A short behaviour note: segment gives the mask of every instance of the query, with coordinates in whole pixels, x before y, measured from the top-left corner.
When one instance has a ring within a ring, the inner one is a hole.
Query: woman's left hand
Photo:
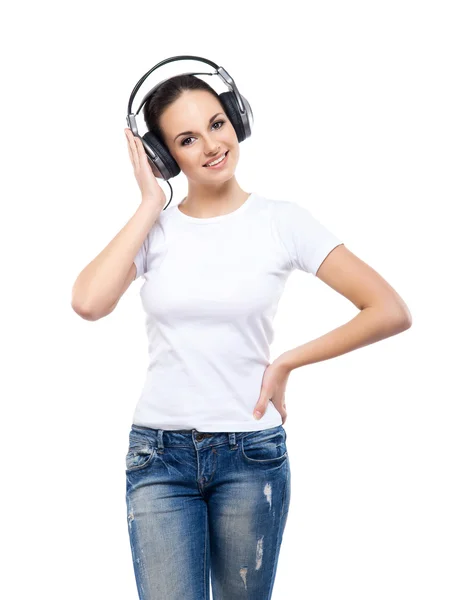
[[[254,410],[254,416],[260,419],[260,415],[256,415],[256,411],[260,412],[262,417],[265,413],[270,399],[282,418],[282,424],[286,422],[287,414],[285,400],[285,392],[287,383],[291,370],[276,360],[267,367],[264,373],[262,383],[260,396]]]

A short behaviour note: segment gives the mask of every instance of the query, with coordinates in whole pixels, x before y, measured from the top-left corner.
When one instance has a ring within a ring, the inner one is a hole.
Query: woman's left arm
[[[411,327],[412,321],[411,313],[403,300],[384,278],[342,244],[333,249],[325,259],[315,275],[333,289],[351,301],[360,311],[355,317],[345,324],[312,341],[284,353],[273,363],[284,364],[290,371],[296,368],[338,356],[402,332]]]
[[[402,332],[411,327],[412,321],[411,313],[403,300],[391,286],[373,269],[341,244],[330,252],[317,271],[316,276],[333,289],[351,301],[360,311],[355,317],[345,324],[318,338],[285,352],[269,365],[264,374],[260,395],[254,410],[261,413],[257,418],[265,413],[270,398],[282,416],[283,424],[286,419],[285,391],[289,374],[296,368],[336,357],[362,347]]]

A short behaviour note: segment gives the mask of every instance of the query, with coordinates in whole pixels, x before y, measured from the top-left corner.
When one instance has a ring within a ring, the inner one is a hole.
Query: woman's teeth
[[[211,163],[206,164],[206,167],[213,166],[214,166],[219,163],[223,161],[226,155],[226,153],[224,153],[219,159]]]

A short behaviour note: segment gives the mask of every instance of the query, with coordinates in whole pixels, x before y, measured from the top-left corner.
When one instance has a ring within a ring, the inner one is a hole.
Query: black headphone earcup
[[[151,147],[161,160],[166,170],[166,173],[161,173],[165,180],[176,176],[180,173],[181,169],[163,142],[161,142],[159,138],[152,133],[148,131],[142,137],[145,143]]]
[[[233,92],[227,91],[219,94],[220,100],[225,109],[227,115],[233,125],[237,135],[238,141],[241,142],[245,140],[247,136],[240,116],[240,113],[236,98],[235,97]]]

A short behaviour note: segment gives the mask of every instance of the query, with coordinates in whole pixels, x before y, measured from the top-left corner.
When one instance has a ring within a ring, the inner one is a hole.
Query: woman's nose
[[[205,149],[205,153],[208,155],[215,155],[219,149],[220,147],[218,142],[214,140],[209,141],[211,142],[206,142]]]

